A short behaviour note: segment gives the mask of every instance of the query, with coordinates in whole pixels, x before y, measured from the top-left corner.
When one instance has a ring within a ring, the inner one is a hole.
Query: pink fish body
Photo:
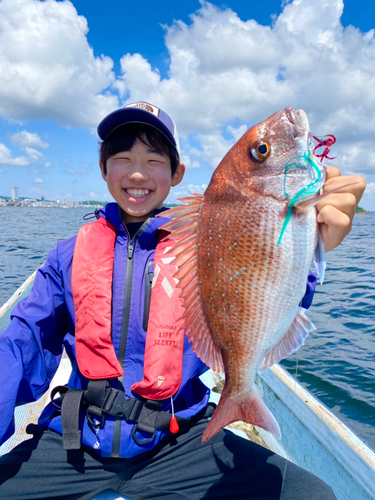
[[[308,122],[304,112],[287,108],[248,130],[223,159],[215,171],[204,196],[197,195],[183,199],[185,205],[169,210],[168,215],[173,220],[163,227],[171,232],[170,236],[176,243],[168,252],[176,257],[172,263],[177,266],[176,277],[184,299],[187,333],[198,356],[215,371],[225,371],[225,385],[218,405],[201,441],[205,442],[230,423],[241,420],[261,427],[280,437],[279,426],[257,391],[254,383],[257,370],[267,368],[298,349],[314,327],[299,304],[305,293],[307,276],[315,252],[318,257],[323,251],[318,232],[315,207],[301,195],[290,212],[290,221],[285,222],[292,199],[311,182],[311,172],[303,158],[308,148]]]

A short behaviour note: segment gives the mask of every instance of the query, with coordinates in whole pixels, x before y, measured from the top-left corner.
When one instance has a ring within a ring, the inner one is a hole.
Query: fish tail
[[[238,421],[243,421],[262,428],[272,433],[276,438],[281,439],[281,434],[279,426],[274,417],[261,398],[257,391],[254,390],[238,398],[226,397],[224,388],[220,401],[211,419],[210,420],[202,437],[202,444],[204,444],[225,427],[231,423]]]

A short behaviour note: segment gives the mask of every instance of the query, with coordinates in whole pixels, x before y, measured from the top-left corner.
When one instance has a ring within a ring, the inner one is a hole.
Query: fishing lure
[[[314,161],[314,157],[319,158],[321,164],[324,159],[332,160],[338,157],[337,156],[333,157],[328,156],[332,147],[336,142],[335,135],[329,134],[320,138],[308,131],[308,135],[311,147],[311,151],[310,149],[305,152],[303,156],[294,157],[288,161],[285,167],[284,178],[284,192],[287,197],[291,199],[288,209],[281,231],[277,245],[280,244],[282,237],[291,218],[294,206],[298,203],[318,194],[325,180],[325,171],[320,168]],[[303,188],[293,197],[287,193],[286,187],[288,170],[295,168],[305,168],[306,162],[308,163],[308,169],[313,182],[312,182]],[[323,152],[318,154],[317,151],[324,146]],[[318,143],[314,146],[312,139],[313,139]],[[294,162],[300,158],[303,161]],[[314,173],[316,173],[316,179],[314,179]]]
[[[337,158],[337,156],[333,157],[329,157],[328,155],[332,146],[332,145],[336,143],[336,139],[334,135],[330,134],[325,136],[321,139],[315,136],[310,132],[309,133],[309,137],[312,138],[318,142],[318,143],[313,149],[313,153],[316,157],[320,158],[320,162],[322,162],[324,158],[325,159],[332,160]],[[323,153],[319,154],[318,155],[316,151],[323,146],[324,148]],[[323,138],[326,137],[326,139]]]
[[[309,197],[316,195],[320,190],[325,178],[325,172],[320,169],[313,159],[314,153],[308,149],[304,154],[305,155],[294,157],[288,161],[285,167],[284,176],[284,192],[287,197],[291,198],[281,231],[281,233],[277,245],[280,244],[282,237],[291,218],[294,206],[298,203],[305,200]],[[313,181],[303,188],[293,197],[288,194],[286,186],[288,170],[295,168],[305,168],[304,163],[308,163],[310,175]],[[302,159],[302,161],[295,162],[296,159]],[[316,174],[316,178],[314,180],[314,173]]]

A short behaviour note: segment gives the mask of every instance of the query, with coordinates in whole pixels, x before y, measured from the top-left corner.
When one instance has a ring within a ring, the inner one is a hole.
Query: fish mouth
[[[304,111],[301,109],[294,111],[293,107],[287,107],[284,111],[286,116],[292,127],[293,134],[295,138],[307,135],[309,130],[309,124],[308,119]]]

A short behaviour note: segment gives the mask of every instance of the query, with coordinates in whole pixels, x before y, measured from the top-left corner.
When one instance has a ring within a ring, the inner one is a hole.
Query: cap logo
[[[159,117],[159,112],[161,111],[157,107],[144,102],[139,102],[130,104],[124,106],[124,108],[137,108],[145,110],[153,114],[157,117]]]

